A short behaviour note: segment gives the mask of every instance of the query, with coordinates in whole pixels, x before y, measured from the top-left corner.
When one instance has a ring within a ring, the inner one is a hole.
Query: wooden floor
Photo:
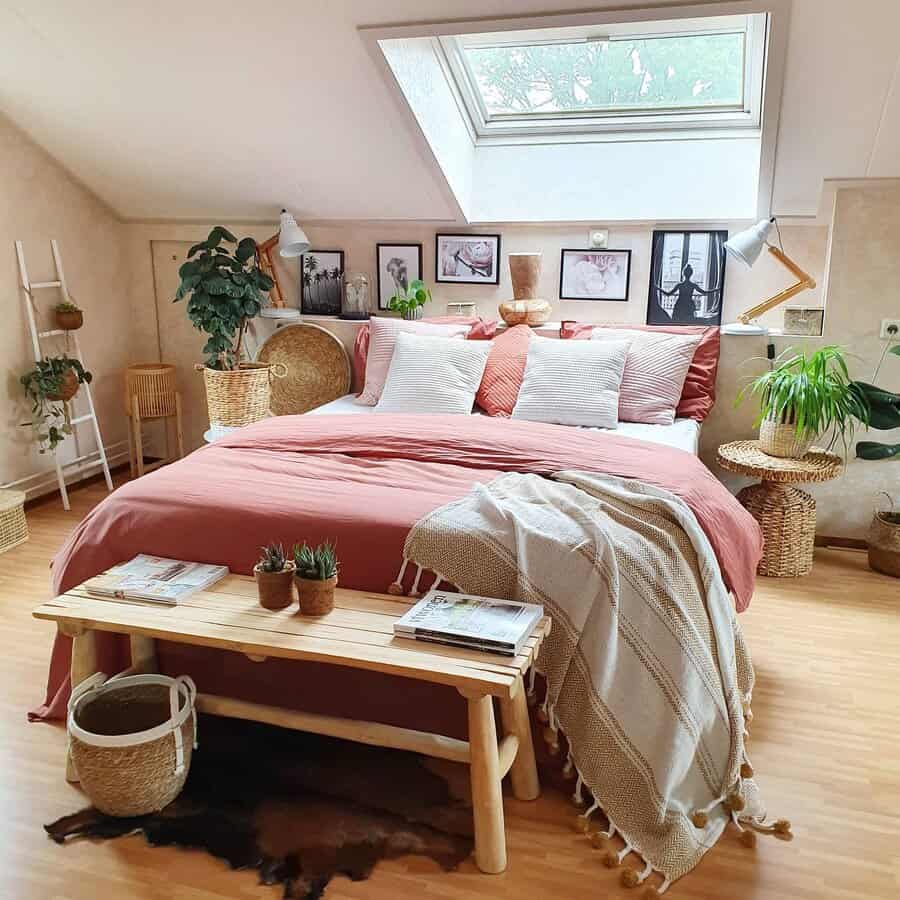
[[[728,833],[694,872],[672,886],[666,897],[735,900],[864,900],[900,898],[900,582],[868,571],[863,553],[819,550],[813,574],[800,580],[761,579],[751,610],[742,618],[758,671],[750,754],[771,814],[793,820],[795,839],[788,843],[762,837],[755,851],[746,849]],[[48,595],[48,560],[78,521],[105,493],[100,485],[72,492],[73,510],[65,514],[57,498],[28,510],[32,540],[0,557],[0,788],[5,830],[0,846],[0,899],[18,900],[120,900],[124,898],[198,900],[281,897],[276,889],[257,886],[252,873],[233,873],[202,853],[148,848],[142,838],[131,837],[107,843],[55,846],[45,837],[40,825],[77,809],[83,798],[63,777],[65,736],[62,727],[26,723],[25,710],[42,699],[53,626],[30,618],[31,608]],[[481,875],[470,861],[458,872],[444,875],[429,861],[412,858],[380,864],[370,881],[354,884],[338,878],[326,894],[331,900],[417,898],[444,900],[551,898],[570,900],[641,896],[618,886],[618,874],[605,869],[585,841],[570,830],[574,810],[564,796],[548,791],[535,804],[506,800],[510,868],[501,876]]]

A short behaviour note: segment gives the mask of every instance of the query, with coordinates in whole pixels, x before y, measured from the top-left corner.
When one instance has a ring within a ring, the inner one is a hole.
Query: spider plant
[[[799,438],[828,437],[828,448],[840,442],[847,451],[857,422],[868,425],[870,417],[870,407],[867,398],[851,379],[842,348],[828,344],[809,354],[788,347],[776,360],[773,368],[753,380],[738,395],[738,404],[749,396],[758,396],[760,403],[760,413],[756,425],[767,419],[780,424],[793,425]]]

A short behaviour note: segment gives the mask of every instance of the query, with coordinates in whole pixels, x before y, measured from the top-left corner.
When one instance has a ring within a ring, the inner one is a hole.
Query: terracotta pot
[[[334,606],[334,594],[338,579],[336,575],[327,580],[309,579],[297,575],[294,579],[297,586],[301,614],[312,616],[321,616],[331,612]]]
[[[871,569],[900,579],[900,514],[888,512],[876,512],[869,530],[868,539],[868,561]]]
[[[286,561],[284,570],[277,572],[268,572],[261,570],[259,562],[253,569],[257,584],[260,606],[270,610],[284,609],[294,603],[293,582],[295,567],[293,561]]]
[[[48,393],[46,398],[52,401],[62,402],[66,402],[72,399],[78,392],[80,385],[78,380],[78,376],[74,369],[69,368],[62,377],[61,386],[58,393]]]
[[[67,331],[79,330],[83,325],[83,311],[80,309],[63,311],[57,310],[55,312],[56,323],[58,328]]]
[[[773,457],[799,459],[808,453],[815,439],[815,435],[800,435],[793,423],[780,423],[770,419],[766,419],[761,422],[759,435],[760,449],[765,453]]]

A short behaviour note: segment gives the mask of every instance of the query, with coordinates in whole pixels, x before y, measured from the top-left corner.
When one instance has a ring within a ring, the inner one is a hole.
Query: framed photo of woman
[[[422,243],[378,243],[376,246],[377,266],[378,309],[388,310],[391,297],[407,290],[411,282],[422,278]]]
[[[654,231],[652,238],[647,324],[664,325],[721,325],[725,269],[725,243],[728,238],[728,231]]]

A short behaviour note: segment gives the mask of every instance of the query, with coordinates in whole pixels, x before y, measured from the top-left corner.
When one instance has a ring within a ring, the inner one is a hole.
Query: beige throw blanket
[[[713,551],[688,507],[673,495],[642,483],[578,472],[560,472],[551,480],[528,474],[508,474],[425,516],[412,528],[405,545],[406,558],[469,593],[543,604],[554,623],[536,666],[549,685],[545,705],[551,726],[564,732],[579,779],[595,801],[587,814],[604,813],[610,824],[604,836],[620,835],[611,848],[621,861],[629,851],[640,853],[646,864],[642,872],[627,874],[632,882],[641,883],[655,870],[663,875],[662,889],[695,866],[731,820],[760,825],[763,812],[757,791],[744,752],[744,717],[753,685],[753,671],[730,596],[725,589]]]

